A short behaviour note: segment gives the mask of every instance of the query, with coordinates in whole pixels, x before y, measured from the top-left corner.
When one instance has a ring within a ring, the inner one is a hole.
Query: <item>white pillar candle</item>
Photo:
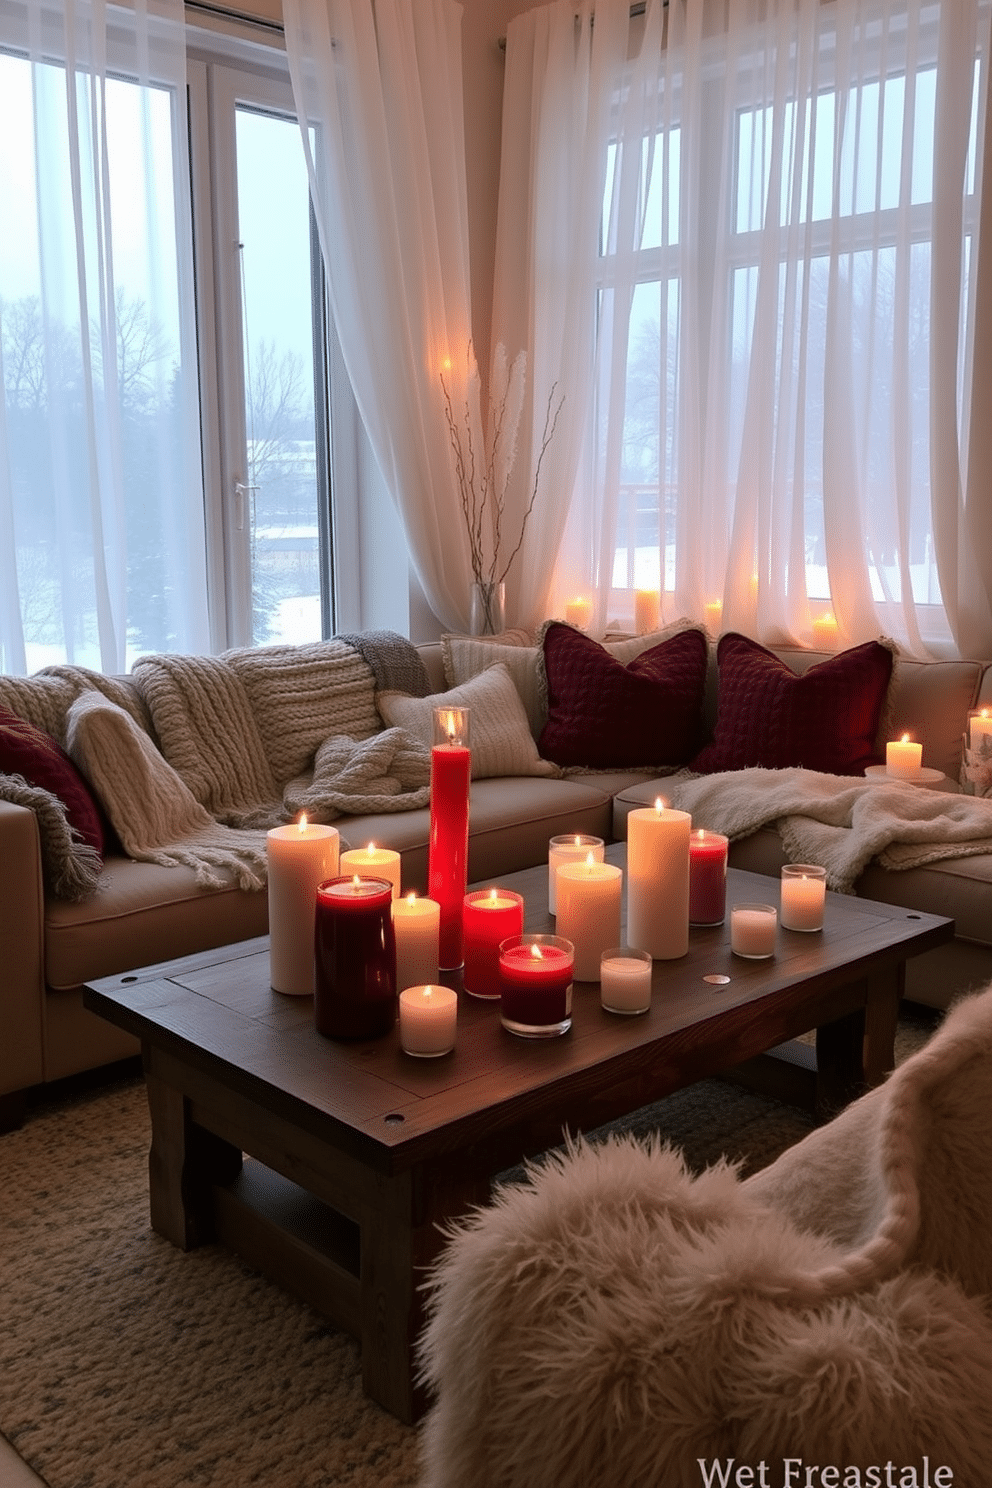
[[[992,711],[988,707],[984,707],[969,716],[969,749],[981,751],[986,747],[992,746]]]
[[[267,881],[270,946],[270,983],[274,990],[290,995],[312,995],[314,990],[314,934],[317,885],[338,875],[340,840],[338,830],[333,826],[308,823],[303,815],[298,822],[274,828],[267,832]]]
[[[886,746],[886,767],[888,774],[896,778],[914,778],[920,774],[922,759],[922,744],[910,741],[908,734],[904,734],[900,740],[888,742]]]
[[[447,1053],[454,1047],[457,1021],[457,996],[454,990],[446,986],[429,984],[402,989],[399,998],[400,1047],[408,1054],[420,1057],[436,1057]]]
[[[627,817],[627,873],[628,893],[627,938],[630,945],[647,951],[656,959],[673,959],[687,954],[689,931],[689,866],[691,817],[688,813],[667,808],[659,799],[653,808],[633,809]]]
[[[557,869],[562,863],[585,860],[591,851],[595,861],[603,861],[605,846],[602,838],[586,834],[572,834],[552,837],[549,842],[548,908],[550,914],[555,915],[557,911]]]
[[[399,852],[377,847],[372,842],[365,848],[349,849],[340,854],[340,872],[383,879],[392,883],[394,900],[399,896],[401,885],[401,861]]]
[[[608,1011],[630,1015],[645,1012],[650,1008],[652,984],[652,959],[647,952],[627,947],[611,947],[604,951],[601,960],[600,974],[602,1006]]]
[[[635,594],[635,628],[638,634],[645,634],[658,629],[660,622],[660,596],[657,590],[637,590]]]
[[[826,869],[820,866],[804,864],[788,864],[783,866],[781,873],[781,923],[784,929],[807,932],[820,931],[823,926],[826,880]]]
[[[409,986],[432,984],[439,979],[439,938],[440,906],[435,900],[411,894],[392,900],[392,915],[396,947],[397,987],[400,991]]]
[[[574,979],[581,981],[599,980],[601,958],[604,950],[619,943],[621,927],[622,870],[618,866],[596,861],[590,856],[586,861],[565,863],[559,867],[557,882],[557,933],[574,944]]]
[[[832,651],[836,650],[839,633],[837,621],[832,612],[828,612],[815,617],[812,622],[812,630],[815,643],[823,650]]]
[[[746,904],[734,908],[731,913],[731,948],[733,953],[748,959],[765,959],[774,955],[777,923],[777,912],[773,905]]]
[[[591,616],[591,603],[586,597],[576,597],[565,604],[565,618],[568,623],[582,630],[587,629]]]
[[[722,601],[714,600],[705,603],[705,622],[707,631],[711,637],[716,637],[720,631],[722,620]]]

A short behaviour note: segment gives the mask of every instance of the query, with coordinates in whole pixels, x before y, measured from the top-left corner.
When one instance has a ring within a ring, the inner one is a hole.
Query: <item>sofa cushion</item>
[[[507,643],[504,637],[472,637],[449,634],[441,638],[445,678],[449,687],[459,687],[498,663],[506,667],[525,709],[533,739],[538,740],[546,718],[546,703],[540,667],[540,649],[530,644]]]
[[[541,754],[563,766],[622,769],[684,765],[692,756],[699,741],[708,652],[704,631],[686,626],[625,661],[625,651],[612,651],[569,625],[553,621],[544,629],[543,648],[548,697],[548,718],[540,738]],[[632,651],[637,642],[626,643]]]
[[[757,767],[772,768],[800,767],[832,774],[860,776],[868,765],[880,762],[876,741],[892,673],[893,657],[890,648],[872,641],[826,659],[799,675],[764,646],[732,631],[721,637],[717,650],[719,681],[717,716],[713,740],[691,761],[690,769],[702,774]]]
[[[0,705],[0,773],[22,776],[29,785],[45,790],[62,803],[68,825],[77,832],[82,842],[101,854],[104,849],[104,832],[99,808],[87,781],[68,755],[50,735]]]
[[[558,774],[557,766],[539,756],[522,702],[506,667],[498,663],[461,686],[423,698],[415,698],[403,693],[390,691],[377,693],[377,705],[385,724],[406,729],[428,747],[432,744],[434,711],[439,707],[466,707],[470,710],[469,738],[472,760],[472,778]]]

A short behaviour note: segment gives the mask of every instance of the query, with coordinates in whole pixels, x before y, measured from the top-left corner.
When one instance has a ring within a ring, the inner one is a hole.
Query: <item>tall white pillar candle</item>
[[[437,983],[439,974],[439,938],[440,906],[435,900],[411,894],[393,899],[392,914],[396,948],[396,985],[399,992],[409,987]]]
[[[275,991],[290,995],[312,995],[314,990],[314,935],[317,885],[338,875],[340,840],[338,830],[330,825],[308,824],[304,815],[299,822],[271,829],[267,834],[267,865],[270,950],[270,984]]]
[[[631,946],[648,951],[654,959],[675,959],[688,952],[689,900],[690,814],[669,808],[658,799],[654,807],[633,809],[627,817],[627,883],[628,887],[627,940]]]
[[[660,624],[660,593],[656,590],[638,590],[635,594],[635,628],[638,634],[644,634],[657,630]]]
[[[587,834],[576,833],[554,836],[549,841],[548,909],[550,914],[557,915],[557,869],[564,862],[585,861],[590,851],[595,861],[603,861],[605,846],[602,838]]]
[[[620,939],[621,923],[622,871],[618,866],[594,861],[591,857],[585,862],[569,862],[558,867],[556,932],[574,945],[574,979],[582,981],[599,981],[601,960],[604,950],[617,945]]]
[[[348,849],[340,855],[340,873],[345,874],[356,874],[361,877],[373,877],[389,881],[392,885],[394,901],[399,895],[401,887],[401,861],[400,854],[393,850],[376,847],[374,843],[370,843],[364,848]]]

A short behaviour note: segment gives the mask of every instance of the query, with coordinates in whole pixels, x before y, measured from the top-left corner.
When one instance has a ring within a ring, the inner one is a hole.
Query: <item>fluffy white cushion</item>
[[[470,709],[469,733],[473,778],[537,775],[556,776],[561,773],[556,765],[540,758],[523,705],[505,665],[498,663],[463,685],[425,698],[415,698],[403,693],[387,691],[376,695],[380,714],[387,725],[402,727],[429,746],[433,740],[433,714],[438,706],[462,706]]]

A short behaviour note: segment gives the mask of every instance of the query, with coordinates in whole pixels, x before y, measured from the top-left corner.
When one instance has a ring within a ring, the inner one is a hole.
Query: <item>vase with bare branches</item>
[[[523,544],[527,526],[537,500],[544,458],[553,438],[563,400],[556,400],[557,382],[553,383],[548,399],[541,442],[528,501],[514,535],[508,532],[507,495],[517,453],[517,438],[523,406],[526,380],[526,353],[522,350],[510,361],[502,343],[495,348],[485,423],[483,419],[481,381],[470,342],[467,350],[464,398],[456,400],[450,376],[441,373],[446,419],[453,454],[460,506],[468,537],[474,590],[478,598],[478,619],[472,619],[474,633],[496,633],[504,627],[505,580]]]

